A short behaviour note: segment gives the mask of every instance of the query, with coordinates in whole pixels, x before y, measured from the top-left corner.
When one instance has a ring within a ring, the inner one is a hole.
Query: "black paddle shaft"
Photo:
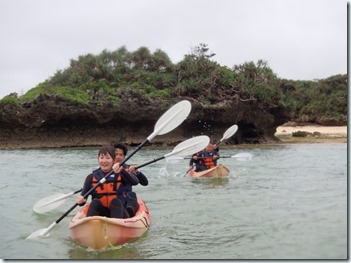
[[[158,161],[165,158],[163,155],[162,157],[160,157],[151,161],[148,162],[136,167],[137,169],[140,168],[141,168],[150,164]]]

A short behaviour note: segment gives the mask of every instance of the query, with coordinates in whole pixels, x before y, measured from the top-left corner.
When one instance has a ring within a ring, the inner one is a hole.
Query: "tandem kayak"
[[[194,177],[195,178],[203,177],[212,178],[217,178],[227,176],[230,172],[230,170],[228,168],[221,164],[219,164],[219,165],[213,168],[199,172],[196,172],[193,170],[190,171],[190,176]]]
[[[141,236],[149,229],[150,223],[150,217],[148,209],[145,204],[141,199],[138,199],[139,207],[134,217],[122,219],[120,218],[110,218],[102,216],[85,217],[88,210],[88,205],[82,209],[74,216],[69,224],[69,228],[71,232],[72,239],[81,246],[96,250],[100,250],[109,247],[113,247],[117,245],[121,245]]]

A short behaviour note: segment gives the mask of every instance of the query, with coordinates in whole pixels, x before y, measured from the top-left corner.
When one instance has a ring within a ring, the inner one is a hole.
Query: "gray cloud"
[[[70,59],[75,59],[80,55],[89,53],[98,54],[104,49],[113,50],[125,45],[130,52],[142,46],[148,47],[152,52],[159,48],[166,52],[175,64],[179,62],[192,48],[200,43],[206,43],[212,52],[216,53],[214,60],[221,64],[230,67],[249,61],[266,60],[278,77],[298,80],[309,80],[326,78],[332,75],[347,73],[347,2],[339,0],[206,0],[135,0],[131,1],[113,0],[58,0],[54,1],[34,0],[0,0],[0,32],[1,36],[0,53],[0,98],[12,92],[22,94],[54,74],[58,70],[68,67]]]

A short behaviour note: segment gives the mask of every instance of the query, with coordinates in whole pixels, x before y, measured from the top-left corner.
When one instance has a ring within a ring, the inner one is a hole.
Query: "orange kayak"
[[[227,176],[230,172],[230,170],[228,168],[221,164],[220,164],[215,167],[210,169],[199,172],[195,172],[194,170],[191,170],[189,174],[193,177],[195,178],[204,177],[217,178]]]
[[[96,250],[100,250],[109,247],[113,247],[117,245],[121,245],[141,236],[149,229],[150,223],[150,217],[148,209],[145,204],[141,199],[138,198],[139,208],[134,217],[122,219],[118,218],[111,218],[100,216],[85,217],[88,210],[88,205],[82,209],[74,216],[69,224],[69,228],[71,232],[72,239],[77,243],[82,246]]]

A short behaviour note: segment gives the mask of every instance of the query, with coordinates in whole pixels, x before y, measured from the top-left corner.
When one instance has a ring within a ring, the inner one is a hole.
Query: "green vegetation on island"
[[[15,93],[5,96],[0,103],[19,107],[24,103],[34,101],[38,96],[43,95],[57,96],[81,104],[93,104],[99,107],[119,107],[123,101],[130,100],[165,101],[178,97],[190,97],[209,107],[227,102],[239,101],[253,104],[267,111],[273,111],[282,108],[292,121],[302,122],[329,123],[347,123],[347,75],[343,74],[332,76],[326,79],[310,81],[280,79],[268,65],[267,61],[247,62],[230,68],[220,65],[212,59],[216,55],[210,52],[206,44],[201,44],[193,49],[179,63],[173,64],[168,55],[163,51],[159,49],[152,53],[144,46],[133,52],[128,51],[124,46],[114,51],[103,50],[99,55],[86,54],[71,60],[68,68],[56,72],[53,76],[39,84],[21,96]]]

